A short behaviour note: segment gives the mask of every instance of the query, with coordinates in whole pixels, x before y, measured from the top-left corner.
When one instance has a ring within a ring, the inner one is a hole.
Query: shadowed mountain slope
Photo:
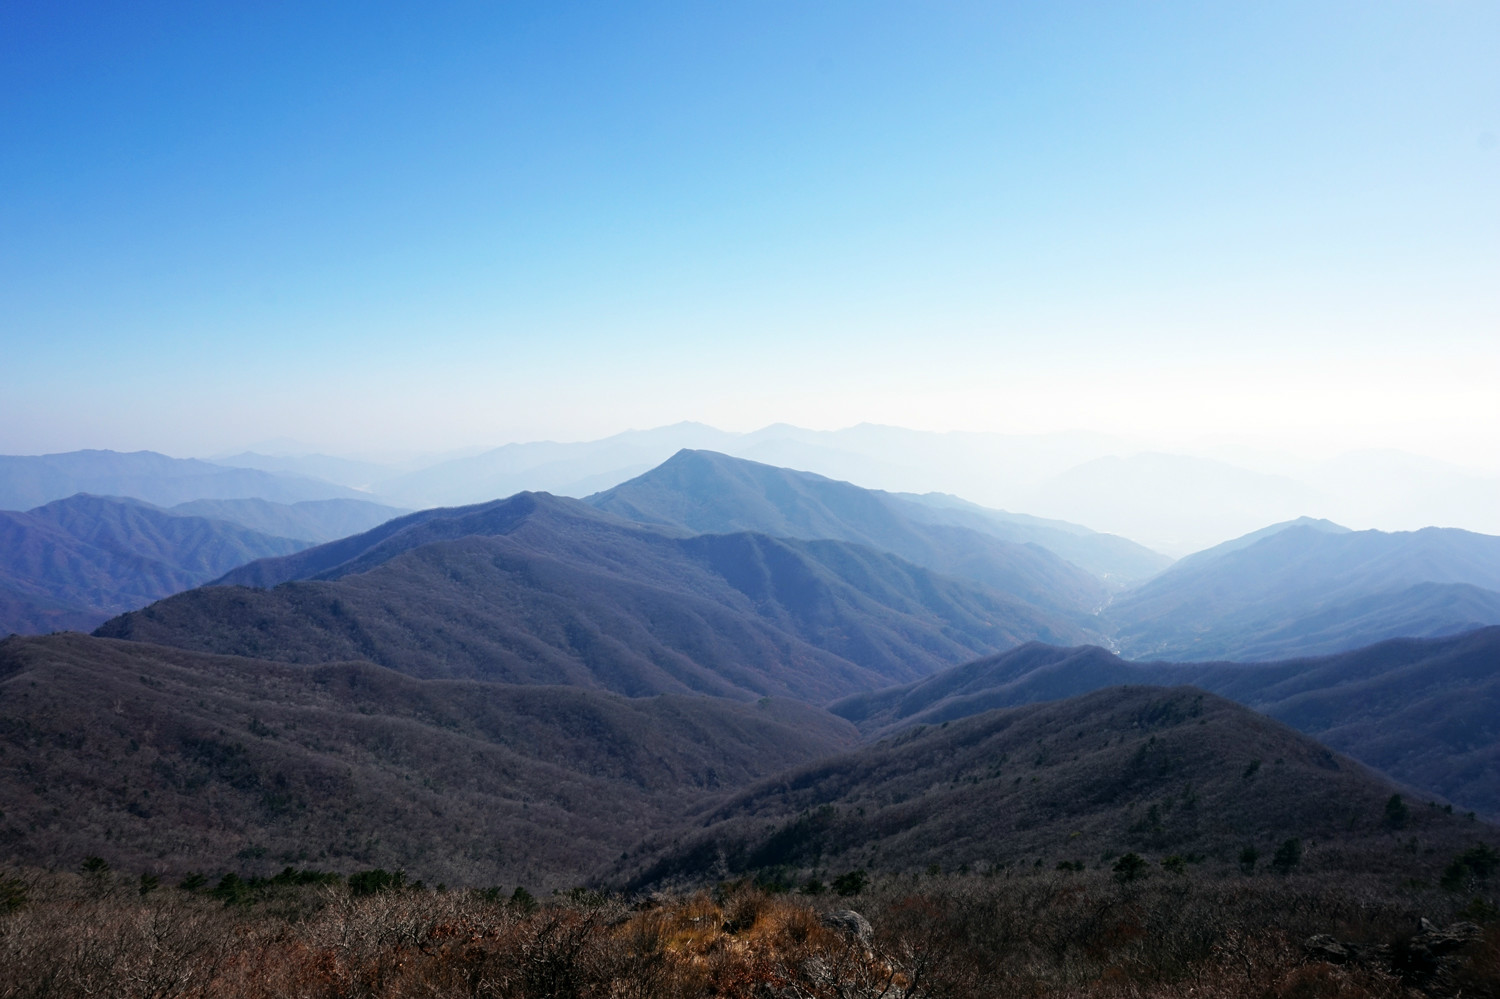
[[[56,631],[88,631],[99,624],[100,614],[41,596],[19,592],[0,583],[0,637],[9,634],[44,634]]]
[[[1052,867],[1061,861],[1097,865],[1129,850],[1156,859],[1173,854],[1234,863],[1245,846],[1253,846],[1267,859],[1287,838],[1301,839],[1307,867],[1364,869],[1404,863],[1401,839],[1416,834],[1426,844],[1455,848],[1489,827],[1412,802],[1399,831],[1388,818],[1387,805],[1395,788],[1384,779],[1288,728],[1233,703],[1191,688],[1125,687],[1058,702],[990,712],[946,725],[911,728],[883,741],[770,778],[690,818],[699,828],[611,866],[610,876],[639,887],[677,878],[721,877],[764,869],[919,871],[931,864],[982,869],[996,864]]]
[[[276,475],[256,470],[225,467],[194,459],[179,459],[148,451],[125,453],[103,450],[87,450],[35,456],[0,456],[0,509],[26,509],[80,493],[136,498],[163,507],[198,499],[260,498],[287,504],[313,499],[361,497],[354,490],[313,479]]]
[[[751,531],[792,538],[841,540],[874,547],[946,575],[970,579],[1084,623],[1108,598],[1108,588],[1096,577],[1036,544],[1018,544],[967,526],[938,522],[942,511],[847,483],[705,451],[683,450],[653,470],[586,500],[597,508],[628,519],[700,533]]]
[[[1122,654],[1133,658],[1266,660],[1288,656],[1338,652],[1392,637],[1440,637],[1500,621],[1500,537],[1452,529],[1428,528],[1414,532],[1346,531],[1324,522],[1294,522],[1246,544],[1243,538],[1185,559],[1144,585],[1120,595],[1103,615]]]
[[[73,868],[84,855],[97,854],[119,867],[182,873],[188,870],[278,870],[287,863],[345,870],[381,866],[452,883],[566,886],[640,837],[673,823],[691,801],[853,744],[853,728],[822,711],[790,701],[739,702],[669,695],[639,701],[581,689],[418,680],[362,662],[306,668],[70,635],[0,641],[0,802],[0,861]]]
[[[1039,643],[1029,643],[1018,648],[952,668],[914,683],[847,697],[829,706],[830,710],[854,723],[872,738],[915,724],[935,724],[970,716],[991,710],[1073,697],[1110,686],[1153,683],[1154,674],[1097,646],[1061,647]]]
[[[302,542],[252,531],[226,521],[175,515],[138,501],[81,494],[24,512],[0,511],[0,601],[0,633],[93,628],[112,615],[209,581],[228,569],[265,556],[290,553],[304,546]]]
[[[231,522],[260,532],[319,544],[367,531],[408,511],[364,500],[342,499],[313,500],[284,504],[254,498],[246,499],[197,500],[173,506],[169,512],[179,515],[207,517]]]
[[[203,587],[107,623],[98,634],[213,652],[306,663],[362,658],[414,675],[601,687],[630,695],[693,691],[731,697],[783,695],[814,701],[918,678],[949,665],[1041,635],[1082,635],[1079,631],[1037,609],[963,581],[945,578],[873,549],[832,541],[806,542],[748,534],[683,537],[620,520],[577,502],[537,493],[475,507],[414,513],[360,536],[239,569],[227,579],[274,583],[289,576],[311,576],[265,590],[226,586]]]
[[[1500,816],[1500,628],[1493,627],[1450,638],[1393,640],[1338,655],[1262,664],[1208,663],[1131,663],[1095,647],[1063,649],[1034,644],[950,670],[908,686],[851,697],[832,705],[832,710],[875,735],[917,723],[933,724],[965,717],[987,710],[1067,697],[1118,684],[1193,684],[1262,711],[1406,783],[1431,790],[1460,805],[1489,816]]]
[[[467,537],[509,535],[524,530],[529,519],[540,511],[552,530],[547,533],[572,550],[586,549],[599,532],[620,524],[576,501],[540,493],[520,493],[512,497],[466,507],[428,509],[389,520],[365,532],[308,549],[288,557],[265,559],[239,568],[216,581],[221,584],[269,587],[294,580],[335,579],[369,570],[401,554],[434,542],[458,540]]]

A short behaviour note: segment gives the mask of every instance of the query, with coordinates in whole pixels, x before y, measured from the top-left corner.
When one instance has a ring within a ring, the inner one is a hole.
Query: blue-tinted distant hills
[[[507,444],[475,455],[465,455],[384,479],[372,489],[381,499],[413,507],[472,505],[524,491],[545,492],[577,498],[614,485],[654,467],[684,447],[723,448],[742,436],[696,423],[686,422],[642,431],[630,431],[593,441],[559,443],[546,441]]]
[[[1080,528],[1041,521],[1007,520],[1006,515],[951,503],[923,502],[826,478],[707,451],[683,450],[653,470],[585,500],[595,507],[643,523],[666,525],[700,534],[748,530],[801,539],[827,538],[870,545],[946,575],[969,579],[1086,622],[1108,598],[1109,588],[1099,576],[1055,553],[1050,544],[1065,548],[1093,566],[1127,567],[1148,574],[1169,561],[1123,539],[1097,535]]]
[[[125,453],[103,450],[86,450],[35,456],[0,456],[0,509],[25,510],[79,493],[136,498],[163,508],[194,500],[256,498],[287,504],[311,500],[338,498],[357,499],[367,498],[355,490],[311,478],[279,475],[252,469],[230,468],[194,459],[179,459],[148,451]]]
[[[353,487],[366,498],[404,509],[470,505],[528,490],[584,498],[651,470],[681,449],[708,450],[896,493],[957,495],[991,509],[1022,510],[1051,521],[1084,524],[1178,557],[1303,513],[1347,523],[1413,528],[1435,523],[1500,534],[1500,479],[1478,454],[1471,468],[1391,450],[1350,452],[1319,461],[1229,445],[1190,453],[1143,450],[1141,442],[1093,433],[1026,435],[961,432],[939,433],[865,424],[824,432],[777,423],[745,434],[687,422],[577,442],[539,441],[383,460],[313,453],[292,442],[269,442],[268,453],[245,452],[213,458],[216,465]],[[51,495],[11,503],[16,509],[80,491],[141,495],[123,488],[77,483]],[[1123,581],[1142,578],[1140,567],[1090,569]],[[239,487],[238,495],[290,501],[253,485]],[[141,494],[163,506],[182,500]]]
[[[1248,547],[1260,541],[1289,529],[1304,527],[1335,534],[1350,533],[1350,529],[1325,519],[1302,516],[1291,520],[1273,524],[1190,554],[1178,560],[1176,564],[1183,567],[1202,565],[1222,556]]]
[[[1443,635],[1500,622],[1500,562],[1496,537],[1448,528],[1406,532],[1350,531],[1326,519],[1303,517],[1254,531],[1171,563],[1166,557],[1128,540],[1063,521],[990,510],[948,494],[887,492],[699,448],[688,448],[626,480],[589,496],[586,503],[628,519],[691,534],[745,531],[806,541],[831,540],[866,545],[948,577],[966,579],[1039,610],[1057,634],[1089,639],[1136,658],[1265,660],[1341,651],[1390,637]],[[321,543],[359,535],[404,513],[343,486],[259,469],[233,468],[153,454],[96,451],[0,460],[0,496],[42,496],[83,483],[112,488],[181,513],[235,523],[264,535]],[[696,424],[682,424],[580,444],[521,444],[446,462],[417,473],[451,475],[454,489],[548,477],[566,480],[641,460],[683,440],[763,451],[790,448],[807,458],[823,451],[861,458],[853,449],[888,446],[891,456],[909,460],[922,448],[1001,447],[997,442],[868,426],[828,435],[779,426],[739,436]],[[10,590],[5,619],[32,629],[86,626],[76,604],[30,590]],[[270,585],[281,581],[267,562],[234,581]],[[428,511],[418,516],[453,529],[463,519]],[[353,463],[342,472],[365,477],[379,466]],[[1377,455],[1364,462],[1378,470],[1394,459]],[[1241,481],[1237,473],[1215,481],[1226,489]]]
[[[1393,640],[1335,655],[1256,664],[1224,662],[1173,663],[1128,661],[1097,647],[1060,648],[1035,643],[949,670],[915,683],[843,699],[830,708],[872,736],[920,724],[939,724],[996,709],[1062,699],[1109,687],[1142,684],[1189,684],[1228,697],[1282,721],[1410,785],[1429,789],[1482,814],[1500,817],[1500,627],[1490,627],[1447,638]]]
[[[106,623],[97,634],[204,651],[306,663],[362,658],[412,675],[599,687],[634,696],[692,691],[731,697],[783,695],[820,703],[832,697],[920,677],[943,667],[1032,639],[1079,641],[1087,633],[1060,615],[966,580],[945,577],[872,547],[835,540],[806,541],[750,532],[702,535],[635,524],[575,500],[525,492],[505,500],[464,508],[429,510],[397,519],[361,535],[234,570],[216,585],[190,591]]]
[[[316,543],[321,543],[363,532],[409,512],[366,500],[346,499],[308,500],[289,505],[256,498],[238,499],[202,499],[176,505],[168,510],[176,515],[198,516],[227,521],[268,534]]]
[[[1312,484],[1285,474],[1272,474],[1204,456],[1156,452],[1106,455],[1078,465],[1035,485],[1026,495],[1027,509],[1094,525],[1138,539],[1152,547],[1179,556],[1266,523],[1290,519],[1303,511],[1321,509],[1327,497]]]
[[[1328,522],[1305,519],[1275,526],[1188,557],[1142,585],[1117,596],[1103,616],[1118,650],[1129,658],[1263,660],[1341,651],[1397,636],[1436,637],[1500,622],[1500,537],[1453,529],[1431,528],[1408,532],[1350,531]]]
[[[393,470],[390,466],[376,462],[319,454],[271,455],[247,451],[225,456],[217,456],[211,459],[213,464],[235,468],[258,470],[278,476],[316,479],[363,491],[367,490],[375,483],[392,477]]]
[[[469,504],[528,490],[580,497],[611,488],[660,464],[680,449],[708,450],[898,493],[947,493],[994,509],[1017,510],[1118,535],[1176,557],[1305,513],[1341,522],[1409,528],[1438,524],[1500,534],[1500,479],[1493,468],[1465,467],[1390,450],[1353,452],[1319,460],[1226,446],[1190,453],[1143,450],[1141,442],[1092,433],[1029,435],[959,432],[939,433],[868,424],[823,432],[778,423],[747,433],[731,433],[700,424],[686,423],[619,434],[595,441],[515,443],[392,473],[369,487],[372,497],[406,508]]]
[[[901,513],[914,520],[965,527],[1015,543],[1038,545],[1098,576],[1112,587],[1123,588],[1153,577],[1172,564],[1171,558],[1120,536],[1102,533],[1069,522],[989,509],[948,494],[935,493],[921,494],[898,493],[889,495],[901,504]]]
[[[231,568],[262,557],[287,554],[307,546],[307,542],[257,532],[223,520],[178,515],[136,500],[80,494],[23,512],[0,511],[0,633],[32,633],[56,630],[88,630],[111,616],[209,581]]]

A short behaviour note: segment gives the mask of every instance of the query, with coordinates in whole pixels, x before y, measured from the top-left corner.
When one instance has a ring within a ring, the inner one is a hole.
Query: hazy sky
[[[780,420],[825,429],[869,420],[923,428],[1031,432],[1083,427],[1178,441],[1209,434],[1298,447],[1389,445],[1455,458],[1500,454],[1500,11],[1491,0],[1115,4],[908,2],[481,3],[21,3],[0,4],[0,450],[14,454],[92,446],[205,454],[284,434],[331,448],[448,447],[544,437],[569,440],[689,419],[741,430]]]

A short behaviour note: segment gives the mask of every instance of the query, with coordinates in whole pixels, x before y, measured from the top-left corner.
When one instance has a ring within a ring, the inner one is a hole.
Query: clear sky
[[[1180,440],[1210,434],[1275,444],[1388,445],[1452,457],[1500,451],[1500,11],[1491,0],[1209,3],[724,2],[660,3],[18,3],[0,4],[0,448],[17,454],[92,446],[205,454],[284,435],[332,448],[442,448],[539,438],[576,439],[690,419],[739,430],[779,421],[827,429],[868,420],[924,428],[1027,432],[1085,428]]]

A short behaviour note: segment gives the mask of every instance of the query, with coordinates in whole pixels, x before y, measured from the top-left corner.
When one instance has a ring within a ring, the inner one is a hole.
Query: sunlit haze
[[[308,5],[7,5],[0,15],[0,326],[7,378],[0,400],[0,451],[23,454],[91,447],[218,455],[284,437],[335,453],[435,451],[537,439],[580,440],[690,420],[740,432],[779,422],[828,430],[864,423],[1024,435],[1089,429],[1155,448],[1245,447],[1323,458],[1348,449],[1395,448],[1500,473],[1500,59],[1500,9],[1483,2],[1296,3],[1241,6],[904,3]]]

